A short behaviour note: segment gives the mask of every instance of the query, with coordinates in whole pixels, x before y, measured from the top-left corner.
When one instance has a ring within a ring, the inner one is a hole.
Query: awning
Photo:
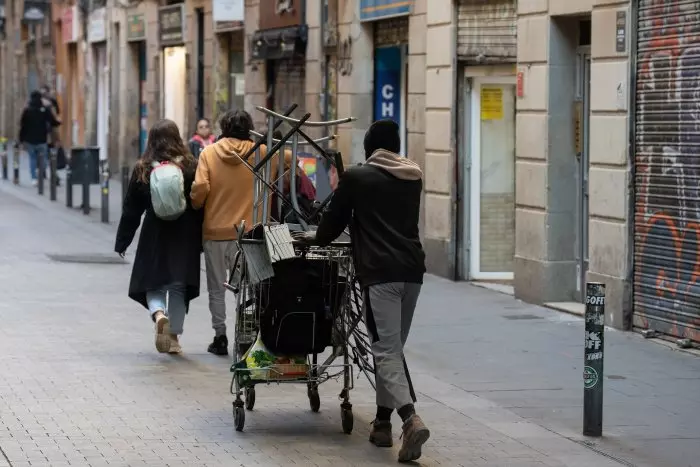
[[[39,23],[43,22],[49,13],[50,9],[50,0],[24,0],[24,11],[23,20],[24,22]]]
[[[283,28],[259,31],[255,32],[251,39],[251,54],[253,59],[260,60],[273,60],[305,55],[308,36],[308,29],[306,25],[297,25]]]

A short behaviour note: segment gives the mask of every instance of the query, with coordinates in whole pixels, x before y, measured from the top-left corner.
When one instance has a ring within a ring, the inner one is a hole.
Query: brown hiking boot
[[[392,428],[391,422],[376,420],[372,422],[372,427],[369,438],[369,441],[377,447],[393,447]]]
[[[420,458],[422,454],[421,447],[430,438],[430,432],[418,415],[414,414],[403,424],[403,432],[402,434],[403,442],[398,458],[399,462],[409,462],[414,461]]]

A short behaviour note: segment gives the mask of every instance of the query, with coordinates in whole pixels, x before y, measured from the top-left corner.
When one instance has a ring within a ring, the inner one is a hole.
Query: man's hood
[[[422,180],[423,173],[417,163],[399,155],[383,149],[377,149],[367,161],[366,164],[380,168],[388,172],[397,178],[403,180]]]
[[[249,140],[241,140],[234,138],[222,138],[211,146],[216,154],[223,162],[234,165],[238,165],[242,163],[242,159],[255,144]]]

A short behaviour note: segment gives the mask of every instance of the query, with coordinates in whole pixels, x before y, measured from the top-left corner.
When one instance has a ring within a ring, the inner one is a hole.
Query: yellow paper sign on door
[[[501,87],[481,87],[481,120],[499,120],[503,118],[503,92]]]

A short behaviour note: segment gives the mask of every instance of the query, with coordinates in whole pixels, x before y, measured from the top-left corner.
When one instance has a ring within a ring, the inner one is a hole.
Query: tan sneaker
[[[392,426],[391,422],[376,420],[372,422],[372,428],[369,437],[369,441],[377,447],[393,447]]]
[[[163,353],[169,352],[170,348],[171,342],[169,334],[169,319],[164,313],[159,311],[160,312],[156,312],[156,321],[155,325],[156,333],[155,345],[158,352]]]
[[[403,442],[398,458],[399,462],[409,462],[414,461],[420,458],[422,454],[422,446],[430,438],[430,432],[418,415],[414,414],[403,424],[403,432],[402,434]]]
[[[178,354],[182,353],[182,349],[177,336],[170,335],[170,347],[168,352],[171,354]]]

